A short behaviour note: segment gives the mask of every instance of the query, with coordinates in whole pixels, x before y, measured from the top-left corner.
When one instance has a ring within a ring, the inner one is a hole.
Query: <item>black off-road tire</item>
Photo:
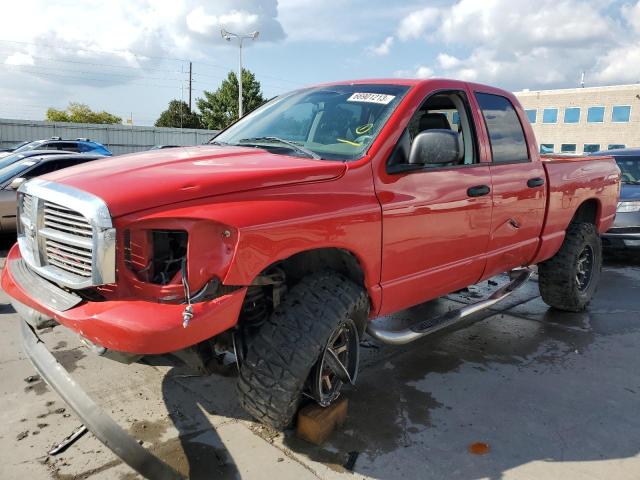
[[[288,292],[284,299],[249,344],[246,357],[240,368],[237,391],[241,406],[260,422],[277,429],[283,429],[290,425],[299,406],[305,382],[334,329],[347,319],[352,319],[361,330],[367,321],[369,301],[365,291],[343,275],[333,272],[321,272],[304,278]]]
[[[579,312],[585,310],[592,298],[597,288],[602,266],[602,247],[601,240],[594,225],[590,223],[572,223],[568,227],[564,241],[559,251],[552,258],[538,265],[540,294],[545,303],[557,309],[572,312]],[[578,271],[578,260],[587,247],[593,252],[593,261],[590,280],[585,289],[581,290],[576,279]]]

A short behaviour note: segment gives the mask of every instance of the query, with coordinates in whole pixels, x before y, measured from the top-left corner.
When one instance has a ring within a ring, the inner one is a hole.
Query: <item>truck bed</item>
[[[541,245],[535,263],[546,260],[558,250],[564,238],[565,231],[580,206],[587,201],[589,207],[584,215],[593,214],[598,232],[602,234],[612,225],[615,216],[620,186],[619,180],[620,171],[612,156],[544,155],[541,158],[547,177],[547,205],[545,219],[541,237]]]

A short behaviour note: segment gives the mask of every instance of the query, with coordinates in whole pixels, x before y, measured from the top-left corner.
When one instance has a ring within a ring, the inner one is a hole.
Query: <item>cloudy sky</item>
[[[237,68],[237,49],[220,39],[220,26],[238,32],[261,31],[258,40],[244,51],[245,66],[255,72],[267,97],[309,84],[331,80],[382,77],[449,77],[494,84],[512,90],[578,86],[581,71],[585,71],[587,85],[633,83],[640,82],[640,1],[584,0],[445,0],[392,2],[388,0],[63,0],[3,0],[0,34],[0,117],[42,119],[47,107],[64,108],[69,101],[85,102],[95,109],[105,109],[124,118],[133,117],[134,124],[150,125],[173,97],[187,99],[188,62],[192,60],[194,97],[201,96],[204,89],[215,90],[230,69]]]

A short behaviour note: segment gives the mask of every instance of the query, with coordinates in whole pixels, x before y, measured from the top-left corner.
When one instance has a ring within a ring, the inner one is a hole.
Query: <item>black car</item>
[[[30,150],[61,150],[71,152],[98,154],[105,156],[111,156],[113,153],[101,144],[86,138],[79,138],[74,140],[66,139],[59,137],[51,137],[50,139],[38,140],[27,143],[14,150],[14,152],[22,152]]]
[[[102,155],[65,153],[61,154],[53,155],[38,155],[25,158],[0,169],[0,229],[3,233],[16,231],[16,190],[23,181],[65,168],[106,157]]]
[[[614,157],[621,171],[621,191],[614,224],[602,237],[604,247],[616,248],[640,249],[640,149],[618,149],[606,151],[596,152],[592,155],[606,155]]]
[[[31,142],[27,141],[22,141],[21,143],[15,144],[9,147],[1,148],[0,149],[0,153],[8,153],[12,152],[21,147]]]

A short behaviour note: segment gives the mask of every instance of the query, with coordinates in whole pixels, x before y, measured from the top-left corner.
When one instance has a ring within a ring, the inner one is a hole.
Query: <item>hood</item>
[[[55,172],[42,177],[43,179],[71,186],[98,196],[106,202],[112,215],[116,217],[137,211],[211,196],[290,184],[327,180],[338,177],[347,169],[343,162],[310,159],[274,154],[258,148],[208,146],[165,149],[105,158]]]
[[[621,188],[620,196],[619,201],[640,201],[640,185],[634,185],[622,183]]]

